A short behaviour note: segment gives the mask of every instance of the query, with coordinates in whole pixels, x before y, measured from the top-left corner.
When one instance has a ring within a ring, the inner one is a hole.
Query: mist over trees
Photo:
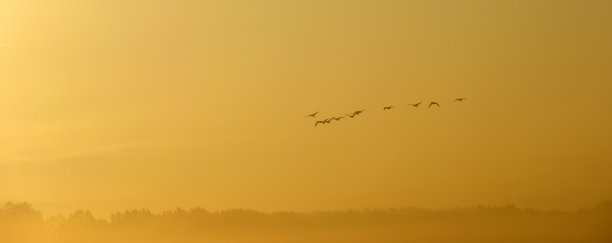
[[[358,211],[334,211],[305,213],[289,212],[265,213],[241,209],[213,212],[200,208],[186,210],[179,208],[161,213],[153,213],[145,209],[114,213],[109,220],[98,219],[87,210],[79,210],[67,216],[45,217],[28,203],[9,203],[0,206],[0,242],[205,242],[428,242],[539,242],[612,242],[612,202],[603,202],[593,207],[576,212],[546,211],[519,208],[513,205],[498,207],[481,206],[440,210],[430,210],[414,208],[384,209],[369,209]]]

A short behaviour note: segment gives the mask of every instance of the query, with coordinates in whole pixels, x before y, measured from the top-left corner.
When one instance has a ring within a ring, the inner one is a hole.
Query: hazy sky
[[[238,207],[262,210],[315,210],[415,206],[431,208],[515,203],[527,207],[573,210],[592,205],[601,200],[612,200],[612,13],[611,0],[398,1],[362,0],[259,0],[190,1],[132,0],[79,1],[75,0],[0,0],[0,201],[28,201],[47,213],[65,213],[84,207],[100,215],[129,208],[149,208],[155,210],[199,206],[214,210]],[[315,128],[307,115],[318,110],[323,118],[359,109],[367,110],[361,117]],[[410,108],[406,103],[439,101],[440,109]],[[384,105],[396,105],[396,110],[382,112]],[[469,97],[464,103],[451,102],[457,97]]]

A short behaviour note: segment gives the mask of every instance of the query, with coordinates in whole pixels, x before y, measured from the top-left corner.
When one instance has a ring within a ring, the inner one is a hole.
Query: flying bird
[[[350,114],[346,114],[346,116],[349,116],[347,117],[353,118],[358,115],[365,111],[366,110],[359,110],[357,111],[356,111]]]
[[[423,102],[418,102],[420,103],[412,104],[407,104],[412,106],[414,107],[417,107]]]
[[[319,124],[325,124],[330,123],[331,119],[328,119],[324,120],[320,120],[315,122],[315,127]]]
[[[315,112],[315,113],[305,116],[308,117],[314,117],[312,118],[316,117],[316,115],[320,112]]]
[[[357,111],[356,111],[352,114],[358,115],[365,111],[366,110],[359,110]]]
[[[382,109],[385,110],[389,110],[394,108],[394,106],[386,106]]]
[[[346,118],[342,116],[340,117],[336,117],[332,118],[336,121],[339,121],[344,118]]]
[[[431,108],[431,106],[436,105],[439,107],[441,106],[436,102],[432,102],[429,104],[429,108]]]
[[[458,98],[453,101],[459,101],[460,102],[465,100],[468,98]]]

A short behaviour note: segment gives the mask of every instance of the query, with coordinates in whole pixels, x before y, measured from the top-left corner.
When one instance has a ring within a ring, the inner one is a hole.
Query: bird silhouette
[[[459,101],[460,102],[465,100],[468,98],[458,98],[453,101]]]
[[[320,112],[315,112],[315,113],[305,116],[308,117],[314,117],[312,118],[316,117],[316,115]]]
[[[439,107],[441,106],[436,102],[432,102],[429,104],[429,108],[431,108],[431,106],[436,105]]]
[[[417,107],[423,102],[418,102],[420,103],[412,104],[407,104],[412,106],[414,107]]]
[[[394,108],[394,106],[386,106],[382,109],[385,110],[389,110]]]
[[[319,124],[327,124],[331,122],[332,118],[328,118],[328,119],[316,121],[315,123],[315,127]]]
[[[346,118],[342,116],[340,117],[336,117],[332,118],[336,121],[339,121],[344,118]]]
[[[350,114],[347,114],[345,115],[351,118],[353,118],[358,115],[359,115],[366,110],[359,110],[357,111],[356,111]]]

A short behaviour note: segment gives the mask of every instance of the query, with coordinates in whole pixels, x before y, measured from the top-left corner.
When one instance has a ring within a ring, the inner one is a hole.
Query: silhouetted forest
[[[62,216],[45,217],[28,203],[7,203],[0,208],[0,242],[205,242],[432,242],[468,242],[472,243],[487,242],[591,242],[612,242],[612,202],[603,202],[594,207],[576,212],[546,211],[519,208],[515,206],[458,208],[445,210],[429,210],[414,208],[388,209],[371,209],[359,211],[339,211],[304,213],[286,212],[265,213],[239,209],[216,212],[211,212],[201,208],[186,210],[180,208],[158,214],[145,210],[133,210],[113,214],[109,221],[94,217],[89,211],[79,210],[66,217]]]

